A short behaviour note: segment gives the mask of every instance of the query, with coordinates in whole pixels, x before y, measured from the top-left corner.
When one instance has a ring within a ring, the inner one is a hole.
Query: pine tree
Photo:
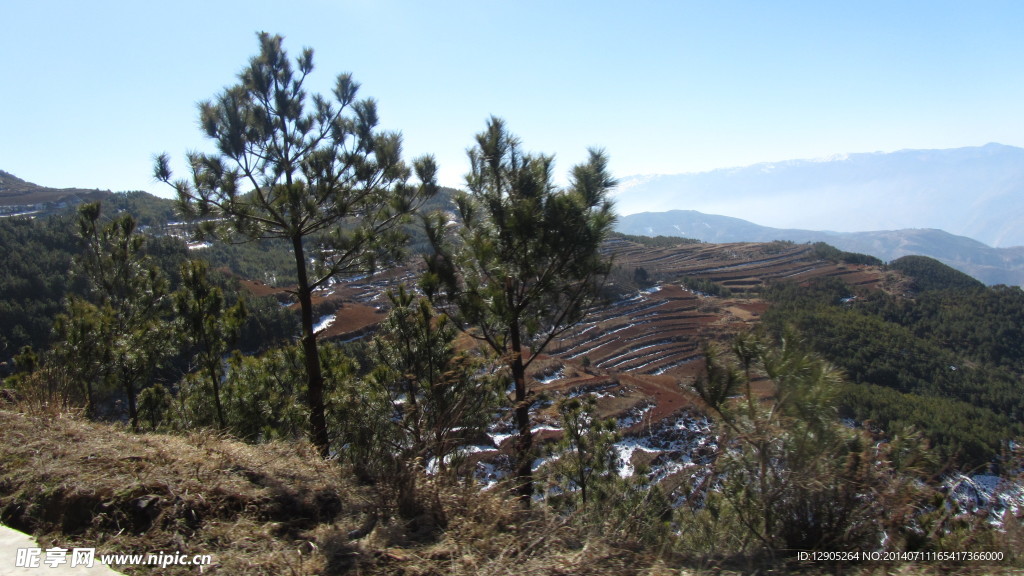
[[[723,448],[714,467],[720,487],[713,498],[726,506],[743,530],[730,534],[754,541],[767,553],[814,549],[851,549],[876,540],[889,513],[904,519],[907,509],[920,504],[922,491],[913,487],[921,483],[905,474],[914,466],[914,457],[903,458],[897,449],[890,450],[869,439],[866,432],[840,425],[835,405],[837,391],[842,382],[841,372],[808,349],[796,336],[789,332],[777,345],[759,335],[746,333],[734,339],[730,354],[720,346],[705,347],[705,370],[694,386],[718,425]],[[759,379],[758,390],[750,384]],[[914,451],[909,442],[908,454]]]
[[[562,398],[557,406],[562,422],[563,435],[555,448],[557,458],[552,465],[558,475],[565,479],[564,488],[568,490],[577,490],[579,494],[579,509],[585,509],[598,484],[610,482],[618,473],[618,455],[614,448],[615,443],[620,440],[614,419],[600,420],[596,418],[596,402],[593,396],[588,395],[582,398]]]
[[[72,295],[66,299],[64,311],[55,317],[53,331],[60,344],[53,349],[57,361],[53,364],[62,367],[74,388],[81,393],[84,403],[84,410],[86,418],[95,418],[97,414],[97,389],[107,382],[107,369],[110,363],[110,347],[105,337],[112,332],[108,325],[110,318],[103,310],[80,296]]]
[[[182,285],[174,295],[175,309],[179,318],[184,324],[184,335],[196,349],[196,359],[209,382],[216,413],[218,427],[222,430],[227,428],[220,392],[221,382],[224,375],[224,358],[237,337],[246,313],[244,301],[240,300],[233,306],[227,307],[222,289],[211,284],[208,277],[206,263],[196,260],[188,260],[181,267]]]
[[[492,117],[469,153],[472,171],[466,177],[469,192],[454,197],[463,225],[452,239],[444,216],[436,213],[427,221],[427,232],[436,252],[428,258],[429,273],[424,277],[423,288],[458,325],[486,344],[505,363],[515,387],[515,419],[519,437],[516,444],[518,489],[522,501],[528,504],[532,494],[532,441],[529,410],[531,402],[526,377],[527,368],[554,338],[580,321],[597,298],[600,285],[611,263],[599,250],[615,219],[607,193],[617,183],[608,174],[605,153],[592,149],[588,161],[573,168],[569,187],[560,190],[553,184],[553,156],[523,154],[518,139],[507,131],[502,120]]]
[[[434,458],[439,469],[444,470],[448,458],[456,449],[482,434],[490,421],[496,402],[492,379],[481,377],[478,357],[456,349],[455,340],[458,333],[447,316],[437,315],[427,299],[417,299],[407,290],[400,288],[399,292],[389,293],[392,309],[373,340],[372,351],[376,366],[370,381],[384,393],[397,413],[393,421],[400,430],[398,444],[391,447],[393,451],[402,453],[408,461],[420,460],[423,464]]]
[[[79,233],[85,242],[85,249],[76,263],[90,281],[91,292],[89,301],[72,296],[68,302],[67,311],[57,321],[56,330],[65,342],[64,361],[74,367],[70,373],[86,391],[88,412],[93,413],[94,381],[114,385],[123,390],[128,403],[128,412],[133,430],[138,428],[137,392],[150,383],[150,376],[176,349],[176,333],[167,330],[170,301],[166,276],[144,253],[145,238],[135,232],[135,220],[125,213],[103,226],[99,224],[101,210],[98,202],[79,207]]]
[[[295,291],[300,308],[312,440],[325,458],[330,452],[325,413],[324,382],[313,324],[312,292],[340,275],[368,272],[399,257],[405,238],[401,227],[410,212],[436,191],[434,159],[425,156],[413,163],[420,185],[407,184],[413,172],[401,159],[401,135],[378,130],[376,104],[372,99],[355,100],[359,86],[348,73],[339,75],[330,98],[320,95],[308,97],[304,84],[313,67],[313,49],[306,48],[292,66],[279,36],[259,33],[260,52],[239,75],[239,83],[224,90],[215,100],[200,103],[200,122],[207,136],[217,143],[216,154],[189,153],[191,179],[173,181],[166,153],[157,158],[155,178],[174,185],[181,209],[188,215],[206,219],[206,224],[231,223],[235,232],[252,239],[276,239],[290,244],[299,281]]]
[[[444,475],[456,461],[459,447],[472,443],[483,436],[498,404],[498,390],[478,354],[456,347],[458,332],[447,316],[437,314],[425,298],[416,298],[410,291],[400,288],[397,292],[389,293],[392,309],[374,337],[369,354],[375,367],[364,382],[353,382],[341,387],[353,399],[341,402],[352,410],[338,420],[341,434],[353,448],[348,454],[360,475],[394,488],[400,514],[410,518],[424,512],[416,486],[425,472],[431,470]]]

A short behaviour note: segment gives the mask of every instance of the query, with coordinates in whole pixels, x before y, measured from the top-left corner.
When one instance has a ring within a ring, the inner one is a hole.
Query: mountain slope
[[[760,223],[781,228],[824,229],[841,231],[937,228],[997,247],[1024,246],[1024,227],[1018,226],[1024,219],[1024,149],[997,144],[947,150],[907,150],[890,153],[853,154],[826,160],[797,160],[691,174],[644,176],[623,179],[615,200],[620,214],[669,210],[682,207],[741,218],[756,218]]]
[[[775,240],[786,240],[799,243],[814,242],[825,242],[845,251],[866,254],[888,261],[909,255],[929,256],[989,284],[1024,285],[1024,247],[993,248],[973,239],[934,229],[913,229],[850,233],[773,228],[759,225],[737,218],[705,214],[691,210],[675,210],[667,212],[633,214],[620,217],[616,230],[626,234],[656,236],[678,236],[716,243],[739,242],[765,242]]]
[[[0,207],[22,207],[62,202],[68,200],[79,202],[90,200],[98,200],[110,195],[110,192],[72,188],[66,189],[49,188],[25,181],[7,172],[0,170]]]

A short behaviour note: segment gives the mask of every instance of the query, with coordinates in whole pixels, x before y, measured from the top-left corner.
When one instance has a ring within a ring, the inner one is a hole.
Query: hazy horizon
[[[607,149],[613,175],[676,174],[786,160],[873,151],[956,148],[994,142],[1024,146],[1024,118],[1018,107],[1024,96],[1024,39],[1016,25],[1024,19],[1024,5],[1013,2],[959,2],[767,3],[648,2],[628,5],[610,2],[424,3],[303,0],[282,7],[269,1],[213,3],[185,0],[170,5],[44,1],[8,3],[3,10],[10,29],[0,38],[0,49],[10,55],[0,110],[6,138],[0,140],[0,166],[19,177],[45,186],[147,191],[166,196],[171,190],[151,180],[152,156],[167,151],[181,173],[186,151],[211,147],[198,129],[196,103],[219,94],[257,50],[256,31],[281,34],[292,57],[308,46],[315,50],[316,69],[310,77],[310,92],[325,92],[339,72],[350,72],[362,86],[360,94],[378,100],[382,128],[404,133],[406,157],[436,154],[443,185],[460,186],[468,165],[464,154],[490,114],[502,117],[523,142],[524,150],[557,155],[556,174],[563,181],[571,166],[585,158],[587,146]]]

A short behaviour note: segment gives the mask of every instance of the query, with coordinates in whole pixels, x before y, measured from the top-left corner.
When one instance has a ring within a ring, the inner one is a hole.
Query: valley
[[[759,297],[761,290],[775,282],[805,283],[829,277],[872,291],[900,287],[900,276],[878,266],[845,264],[819,257],[811,246],[780,242],[715,244],[685,243],[654,248],[619,236],[606,242],[604,249],[618,268],[628,272],[643,268],[654,282],[651,286],[626,293],[626,287],[613,285],[621,275],[609,278],[610,292],[625,294],[593,310],[582,323],[563,333],[530,368],[531,391],[538,399],[532,406],[535,442],[552,445],[561,435],[560,418],[555,408],[559,398],[592,395],[597,399],[595,417],[615,419],[622,438],[616,445],[620,475],[628,476],[643,465],[651,478],[681,503],[706,474],[706,465],[718,451],[712,427],[692,386],[704,367],[701,346],[708,341],[728,342],[735,334],[757,325],[768,304]],[[325,318],[332,319],[318,337],[324,341],[349,342],[367,337],[386,314],[386,289],[415,280],[415,269],[407,267],[366,279],[338,283],[319,292],[314,302]],[[509,473],[499,465],[513,454],[514,427],[507,417],[490,427],[490,442],[465,447],[480,482],[488,485]],[[724,289],[728,296],[714,296],[686,286],[697,281],[710,282]],[[247,289],[261,295],[275,292],[266,287],[246,282]],[[542,459],[534,464],[539,468],[546,462]]]

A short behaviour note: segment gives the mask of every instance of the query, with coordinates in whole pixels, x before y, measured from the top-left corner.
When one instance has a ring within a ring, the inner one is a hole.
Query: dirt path
[[[71,576],[75,575],[92,576],[122,576],[95,559],[91,568],[81,565],[71,567],[71,551],[60,558],[64,561],[55,567],[45,563],[47,556],[45,549],[40,549],[39,545],[33,537],[6,526],[0,525],[0,576],[13,576],[27,574],[37,574],[51,576]],[[29,564],[28,557],[34,550],[39,550],[38,559],[34,568],[18,566],[19,562],[23,564]],[[22,552],[19,558],[19,548]]]

